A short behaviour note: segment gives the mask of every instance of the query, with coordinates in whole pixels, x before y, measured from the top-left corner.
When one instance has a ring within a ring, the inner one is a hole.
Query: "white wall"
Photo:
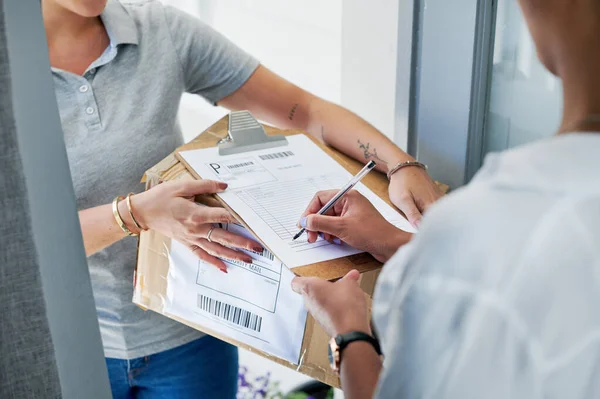
[[[162,0],[200,18],[256,57],[269,68],[298,85],[324,98],[342,105],[364,118],[402,147],[406,148],[408,123],[410,78],[413,0],[306,0],[299,2],[282,0]],[[225,114],[225,110],[210,106],[197,97],[186,95],[182,101],[181,120],[186,139],[190,139],[209,124]]]
[[[341,14],[342,0],[306,0],[300,3],[289,0],[204,0],[200,2],[185,0],[171,0],[167,2],[195,15],[212,26],[242,48],[256,57],[267,67],[296,84],[328,100],[339,103],[341,95]],[[186,139],[192,138],[210,124],[226,113],[223,109],[211,106],[196,96],[185,95],[182,104],[180,118]]]
[[[357,113],[393,140],[402,148],[406,148],[407,138],[411,56],[412,16],[413,0],[347,0],[343,2],[342,15],[342,33],[341,104]]]
[[[300,3],[289,0],[205,0],[199,3],[187,0],[170,0],[172,4],[198,16],[247,51],[255,56],[267,67],[298,85],[328,100],[339,103],[364,118],[405,149],[407,140],[412,28],[412,0],[306,0]],[[192,96],[186,96],[182,104],[182,123],[185,131],[199,132],[205,121],[215,120],[226,113],[224,109],[215,108]]]

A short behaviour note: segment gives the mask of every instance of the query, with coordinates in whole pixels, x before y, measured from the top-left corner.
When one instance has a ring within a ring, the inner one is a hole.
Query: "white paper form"
[[[308,243],[306,234],[292,242],[293,237],[298,231],[297,222],[317,190],[339,189],[348,182],[352,175],[304,135],[287,136],[288,146],[255,151],[232,155],[220,156],[217,147],[180,152],[181,157],[203,178],[222,181],[229,184],[227,191],[219,195],[248,225],[285,265],[291,268],[347,256],[362,252],[345,245],[335,245],[321,239],[313,244]],[[414,231],[411,225],[401,215],[361,183],[354,187],[372,202],[381,214],[394,225],[406,231]]]
[[[176,241],[172,241],[166,300],[164,310],[166,314],[174,315],[298,365],[307,315],[302,297],[291,290],[291,281],[295,275],[266,250],[261,254],[245,251],[255,260],[250,264],[234,261],[224,260],[228,267],[228,274],[223,273],[215,267],[199,260],[188,248]],[[251,237],[250,233],[240,225],[226,224],[221,227],[237,234]]]

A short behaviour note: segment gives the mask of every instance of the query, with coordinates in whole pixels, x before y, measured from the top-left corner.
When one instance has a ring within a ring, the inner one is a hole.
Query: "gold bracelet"
[[[424,164],[420,162],[416,161],[407,161],[403,162],[400,162],[395,165],[387,174],[388,181],[391,177],[391,176],[399,170],[403,168],[411,166],[415,166],[424,169],[422,170],[427,170],[427,166]]]
[[[140,231],[140,232],[144,230],[137,221],[133,213],[130,199],[133,194],[134,196],[134,193],[129,193],[126,198],[126,203],[130,216],[133,221],[135,225]]]
[[[124,232],[128,235],[131,236],[136,236],[139,234],[135,234],[130,231],[125,224],[120,215],[118,209],[118,205],[119,201],[126,199],[122,196],[117,196],[113,201],[112,206],[113,214],[116,221],[119,226],[122,230]]]

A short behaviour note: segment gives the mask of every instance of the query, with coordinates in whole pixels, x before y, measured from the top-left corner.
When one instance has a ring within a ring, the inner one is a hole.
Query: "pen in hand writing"
[[[317,214],[324,215],[331,207],[357,184],[365,176],[373,169],[375,168],[376,164],[372,159],[369,163],[364,166],[362,170],[357,173],[338,193],[319,210]],[[307,229],[303,228],[293,237],[293,241],[300,237]]]

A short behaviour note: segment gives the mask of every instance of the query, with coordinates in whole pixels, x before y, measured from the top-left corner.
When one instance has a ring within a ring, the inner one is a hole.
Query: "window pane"
[[[497,14],[489,111],[484,137],[484,152],[499,151],[552,135],[559,127],[562,103],[562,89],[560,81],[547,71],[537,57],[535,47],[517,3],[513,0],[499,0]]]

